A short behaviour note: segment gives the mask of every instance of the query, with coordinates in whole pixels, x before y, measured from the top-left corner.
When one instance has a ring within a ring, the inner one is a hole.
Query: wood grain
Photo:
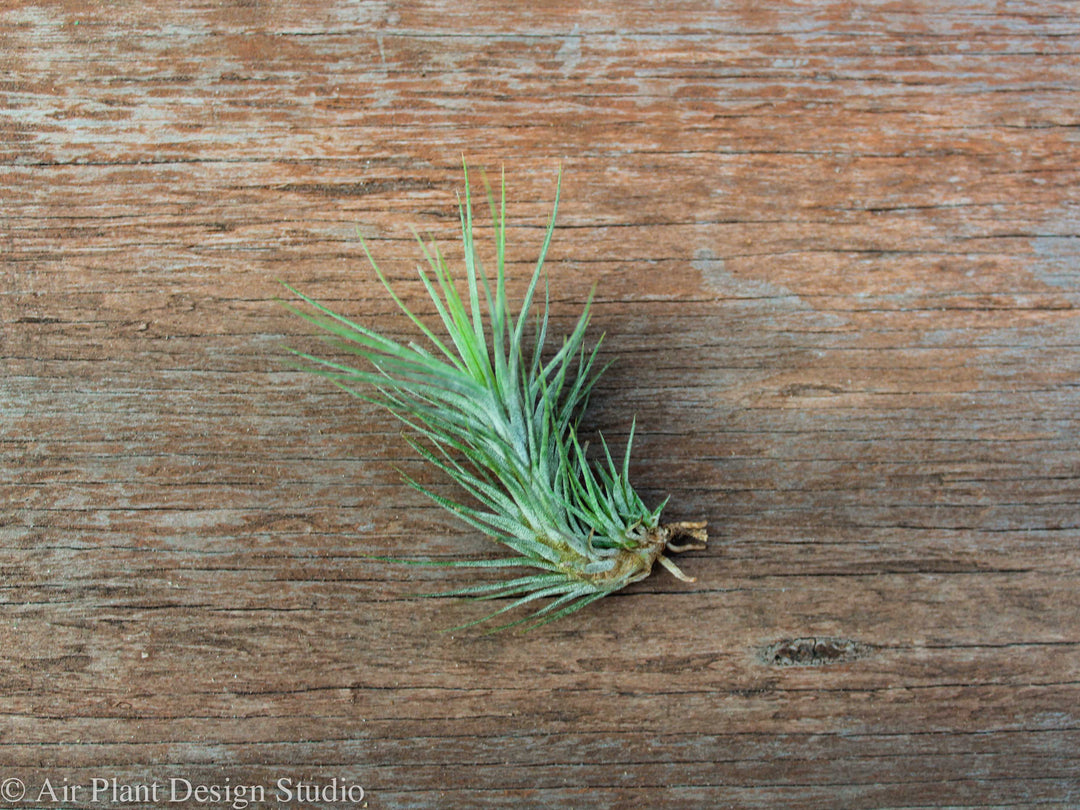
[[[575,3],[223,2],[86,4],[0,3],[0,542],[0,779],[22,779],[31,806],[120,807],[108,794],[45,805],[40,786],[169,783],[273,786],[278,778],[362,784],[365,803],[316,799],[285,807],[1015,808],[1080,806],[1080,100],[1080,4],[979,2]],[[364,554],[447,557],[487,551],[484,541],[401,484],[398,469],[445,487],[405,446],[392,419],[285,365],[285,346],[313,346],[308,330],[274,302],[284,280],[390,334],[408,334],[362,259],[361,232],[410,303],[426,313],[410,225],[452,247],[462,156],[508,181],[515,290],[538,249],[561,165],[564,197],[549,267],[556,320],[565,326],[597,283],[594,331],[611,366],[585,425],[620,446],[637,416],[635,484],[654,503],[671,493],[670,519],[708,519],[712,545],[681,560],[694,586],[658,574],[573,618],[525,636],[438,632],[479,615],[475,604],[410,599],[461,581],[444,573],[373,564]]]

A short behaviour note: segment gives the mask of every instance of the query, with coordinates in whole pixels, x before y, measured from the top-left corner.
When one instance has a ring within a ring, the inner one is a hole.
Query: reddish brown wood
[[[0,3],[0,493],[0,779],[23,779],[30,806],[116,807],[110,796],[46,804],[41,785],[119,784],[273,785],[280,778],[363,784],[367,807],[1071,807],[1080,803],[1080,386],[1080,114],[1080,7],[1075,3],[588,3],[43,3]],[[476,605],[408,599],[462,581],[451,574],[374,564],[362,555],[450,556],[485,552],[485,542],[399,482],[398,468],[442,487],[401,441],[393,419],[285,366],[285,345],[309,345],[309,330],[274,303],[282,279],[394,335],[408,332],[365,265],[356,234],[362,232],[408,300],[425,312],[410,225],[452,244],[462,155],[508,180],[516,289],[537,251],[561,164],[564,202],[549,267],[556,314],[566,324],[597,282],[594,327],[613,366],[599,387],[586,426],[620,445],[637,415],[635,483],[654,502],[671,493],[670,519],[709,519],[713,544],[679,560],[694,586],[660,573],[570,619],[525,636],[438,632],[479,615]],[[365,805],[315,800],[290,807]]]

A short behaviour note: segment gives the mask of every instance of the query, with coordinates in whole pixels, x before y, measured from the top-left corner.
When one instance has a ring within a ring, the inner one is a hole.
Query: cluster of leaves
[[[519,620],[495,629],[528,622],[531,627],[563,617],[647,574],[618,564],[618,553],[641,548],[658,524],[661,509],[649,510],[630,485],[628,472],[633,430],[623,458],[616,464],[604,442],[602,461],[590,464],[576,426],[598,376],[596,347],[587,351],[584,340],[589,321],[591,296],[576,324],[554,353],[545,352],[550,301],[545,279],[544,303],[532,329],[526,332],[553,232],[559,191],[536,266],[517,313],[512,312],[506,291],[506,199],[503,181],[499,203],[486,183],[495,236],[495,284],[480,262],[473,236],[473,205],[466,166],[464,200],[459,203],[465,270],[465,290],[461,293],[440,250],[416,236],[427,265],[418,272],[442,322],[442,336],[427,326],[401,301],[364,244],[365,253],[390,296],[431,345],[402,344],[346,318],[289,287],[308,308],[289,308],[322,330],[335,348],[364,359],[363,367],[298,352],[308,367],[361,398],[384,405],[412,430],[414,449],[473,496],[479,506],[467,505],[438,494],[407,478],[412,486],[515,553],[506,558],[429,563],[466,568],[530,567],[539,572],[439,593],[480,598],[514,597],[507,605],[471,625],[544,597],[551,600]]]

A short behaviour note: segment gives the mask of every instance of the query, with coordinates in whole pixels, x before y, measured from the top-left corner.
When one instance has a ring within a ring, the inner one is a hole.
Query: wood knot
[[[784,639],[767,646],[761,650],[761,658],[767,664],[774,666],[818,666],[849,662],[866,656],[871,651],[869,645],[849,639],[825,637],[827,638],[806,638]]]

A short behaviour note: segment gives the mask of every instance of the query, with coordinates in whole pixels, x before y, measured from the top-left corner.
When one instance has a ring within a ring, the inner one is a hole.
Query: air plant
[[[304,366],[363,399],[385,406],[411,430],[407,439],[419,455],[450,478],[472,497],[471,503],[444,497],[405,475],[405,481],[471,526],[506,547],[512,554],[498,558],[413,563],[472,569],[522,568],[534,570],[499,581],[474,584],[431,595],[511,600],[501,608],[461,627],[472,626],[538,600],[548,600],[518,619],[495,629],[525,624],[528,629],[562,618],[649,575],[656,561],[681,580],[692,582],[666,554],[706,547],[705,522],[660,524],[664,503],[649,509],[629,481],[634,426],[618,463],[601,436],[602,458],[590,461],[577,425],[601,370],[596,367],[598,346],[586,349],[585,334],[590,318],[591,294],[575,326],[554,352],[547,348],[549,303],[545,277],[544,305],[529,331],[530,315],[552,237],[561,189],[561,175],[540,253],[522,302],[513,312],[506,291],[506,181],[501,182],[499,204],[485,181],[494,227],[495,285],[482,267],[474,240],[471,189],[466,165],[464,200],[459,202],[466,290],[462,294],[440,249],[416,235],[426,264],[418,273],[441,321],[441,331],[430,328],[400,299],[362,240],[363,250],[390,297],[427,340],[427,345],[403,344],[355,322],[286,285],[308,307],[288,308],[322,330],[330,344],[363,360],[360,367],[298,351]]]

